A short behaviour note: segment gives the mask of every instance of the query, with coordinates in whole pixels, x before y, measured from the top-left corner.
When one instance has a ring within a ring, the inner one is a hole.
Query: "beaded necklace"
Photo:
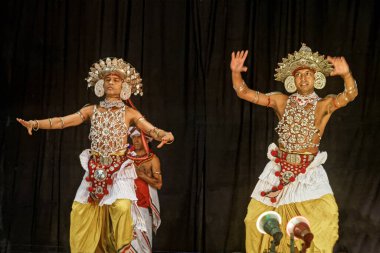
[[[126,105],[124,103],[122,100],[110,101],[106,99],[105,100],[100,102],[100,106],[106,109],[109,109],[114,107],[121,108]]]

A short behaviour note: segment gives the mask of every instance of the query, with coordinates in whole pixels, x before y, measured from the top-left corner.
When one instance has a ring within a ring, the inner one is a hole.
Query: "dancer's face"
[[[302,95],[307,95],[311,94],[314,90],[314,79],[315,81],[314,75],[314,71],[310,69],[306,68],[298,70],[294,73],[295,83],[297,90],[298,93]]]
[[[104,80],[104,87],[105,93],[107,98],[119,98],[121,92],[123,79],[118,75],[114,73],[111,73],[105,77]]]

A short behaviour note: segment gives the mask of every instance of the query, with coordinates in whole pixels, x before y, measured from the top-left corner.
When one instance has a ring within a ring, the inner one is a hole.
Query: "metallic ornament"
[[[100,194],[103,194],[103,188],[101,186],[97,186],[95,190],[96,195]],[[99,199],[98,196],[96,196],[97,198],[98,199]]]
[[[100,156],[100,160],[99,158],[101,164],[105,166],[107,166],[111,165],[113,160],[112,161],[112,157],[108,156]]]
[[[295,154],[289,153],[288,155],[287,153],[286,160],[287,162],[295,164],[294,163],[300,164],[298,163],[301,163],[302,159],[301,161],[301,156],[299,154]]]
[[[294,76],[290,75],[291,76],[288,76],[285,80],[284,84],[286,91],[290,93],[294,93],[297,89],[295,83],[295,81]]]
[[[107,178],[107,174],[105,170],[103,169],[98,169],[94,171],[94,177],[97,181],[101,181],[100,182],[105,180]]]
[[[315,92],[306,96],[300,95],[299,93],[295,93],[289,96],[285,109],[285,111],[282,118],[275,129],[279,136],[278,140],[284,148],[286,150],[289,152],[297,151],[311,147],[317,147],[320,145],[314,143],[313,140],[316,134],[321,139],[320,135],[318,133],[319,130],[315,127],[315,112],[317,103],[320,99]],[[297,123],[295,118],[299,116],[302,123]],[[305,108],[309,104],[312,106],[306,110]],[[299,142],[299,138],[303,138],[303,142]]]
[[[115,107],[120,108],[124,107],[125,106],[124,102],[120,100],[116,101],[109,101],[106,99],[103,101],[102,101],[99,103],[101,107],[108,109]]]
[[[290,182],[290,178],[294,177],[294,173],[290,171],[285,171],[284,173],[283,171],[282,178],[284,182],[288,183]]]
[[[317,89],[323,89],[325,87],[326,83],[326,78],[324,74],[318,71],[314,74],[315,79],[314,83],[314,87]]]
[[[122,89],[120,94],[120,98],[123,100],[126,100],[130,98],[131,94],[131,89],[129,85],[127,85],[129,84],[124,82],[122,85]]]
[[[91,125],[89,137],[91,141],[91,149],[94,151],[99,153],[99,161],[104,165],[109,165],[112,160],[112,155],[110,158],[109,154],[114,153],[120,150],[128,148],[128,143],[124,141],[128,134],[128,130],[125,126],[125,117],[126,107],[124,104],[120,109],[112,110],[106,110],[106,112],[101,112],[98,108],[94,108],[94,112],[91,121]],[[104,135],[103,129],[108,129],[112,130],[112,134]],[[123,102],[120,99],[119,102]]]
[[[321,55],[317,52],[312,53],[312,50],[303,43],[299,51],[295,51],[294,54],[288,54],[288,58],[283,58],[281,63],[278,63],[278,68],[276,69],[275,80],[279,81],[284,82],[288,76],[291,76],[296,69],[305,68],[309,68],[317,72],[321,72],[325,76],[329,76],[333,68],[332,64],[328,62],[324,55]]]
[[[107,59],[102,59],[92,65],[90,68],[89,76],[85,79],[88,83],[88,87],[96,86],[97,82],[104,79],[108,74],[115,73],[121,77],[124,81],[124,82],[128,84],[132,93],[136,95],[138,94],[141,96],[143,95],[142,88],[143,84],[140,75],[130,63],[126,62],[120,58],[105,58]]]
[[[96,95],[96,96],[101,97],[103,96],[105,91],[104,90],[104,80],[102,79],[100,80],[98,80],[95,85],[94,90],[94,91]]]

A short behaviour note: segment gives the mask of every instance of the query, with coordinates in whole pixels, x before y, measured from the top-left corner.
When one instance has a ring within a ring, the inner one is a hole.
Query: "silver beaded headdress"
[[[104,82],[104,77],[111,73],[117,73],[122,78],[123,78],[125,83],[129,85],[131,91],[134,95],[138,95],[142,96],[143,94],[142,85],[143,87],[142,80],[140,75],[130,63],[126,62],[121,58],[107,58],[105,59],[101,59],[97,62],[93,64],[90,68],[89,76],[85,79],[88,83],[88,87],[95,87],[98,82]]]
[[[299,51],[295,51],[294,54],[288,54],[288,58],[283,58],[281,63],[278,63],[279,68],[275,69],[276,73],[274,76],[276,81],[284,82],[286,89],[290,92],[294,92],[296,89],[294,83],[294,79],[293,75],[295,70],[305,68],[309,68],[315,71],[315,88],[322,89],[325,85],[326,81],[325,77],[330,75],[330,74],[333,69],[333,65],[327,61],[324,55],[319,55],[318,51],[313,53],[311,49],[307,47],[305,43],[303,43]]]

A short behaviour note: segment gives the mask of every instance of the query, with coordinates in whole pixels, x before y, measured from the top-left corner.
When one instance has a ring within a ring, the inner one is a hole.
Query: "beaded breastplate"
[[[307,96],[303,96],[296,93],[289,96],[286,106],[284,115],[275,129],[279,135],[279,144],[283,146],[287,152],[298,151],[304,149],[317,147],[320,145],[313,143],[313,139],[316,133],[320,140],[319,130],[315,126],[315,112],[317,103],[320,99],[316,93],[313,93]],[[307,109],[304,109],[310,104],[312,106]]]
[[[125,140],[126,136],[127,138],[128,127],[125,123],[125,106],[123,106],[119,109],[113,111],[112,112],[110,108],[103,112],[99,111],[95,105],[93,114],[91,120],[91,127],[89,137],[91,141],[91,149],[97,152],[103,156],[107,156],[110,154],[127,148],[128,144]]]

